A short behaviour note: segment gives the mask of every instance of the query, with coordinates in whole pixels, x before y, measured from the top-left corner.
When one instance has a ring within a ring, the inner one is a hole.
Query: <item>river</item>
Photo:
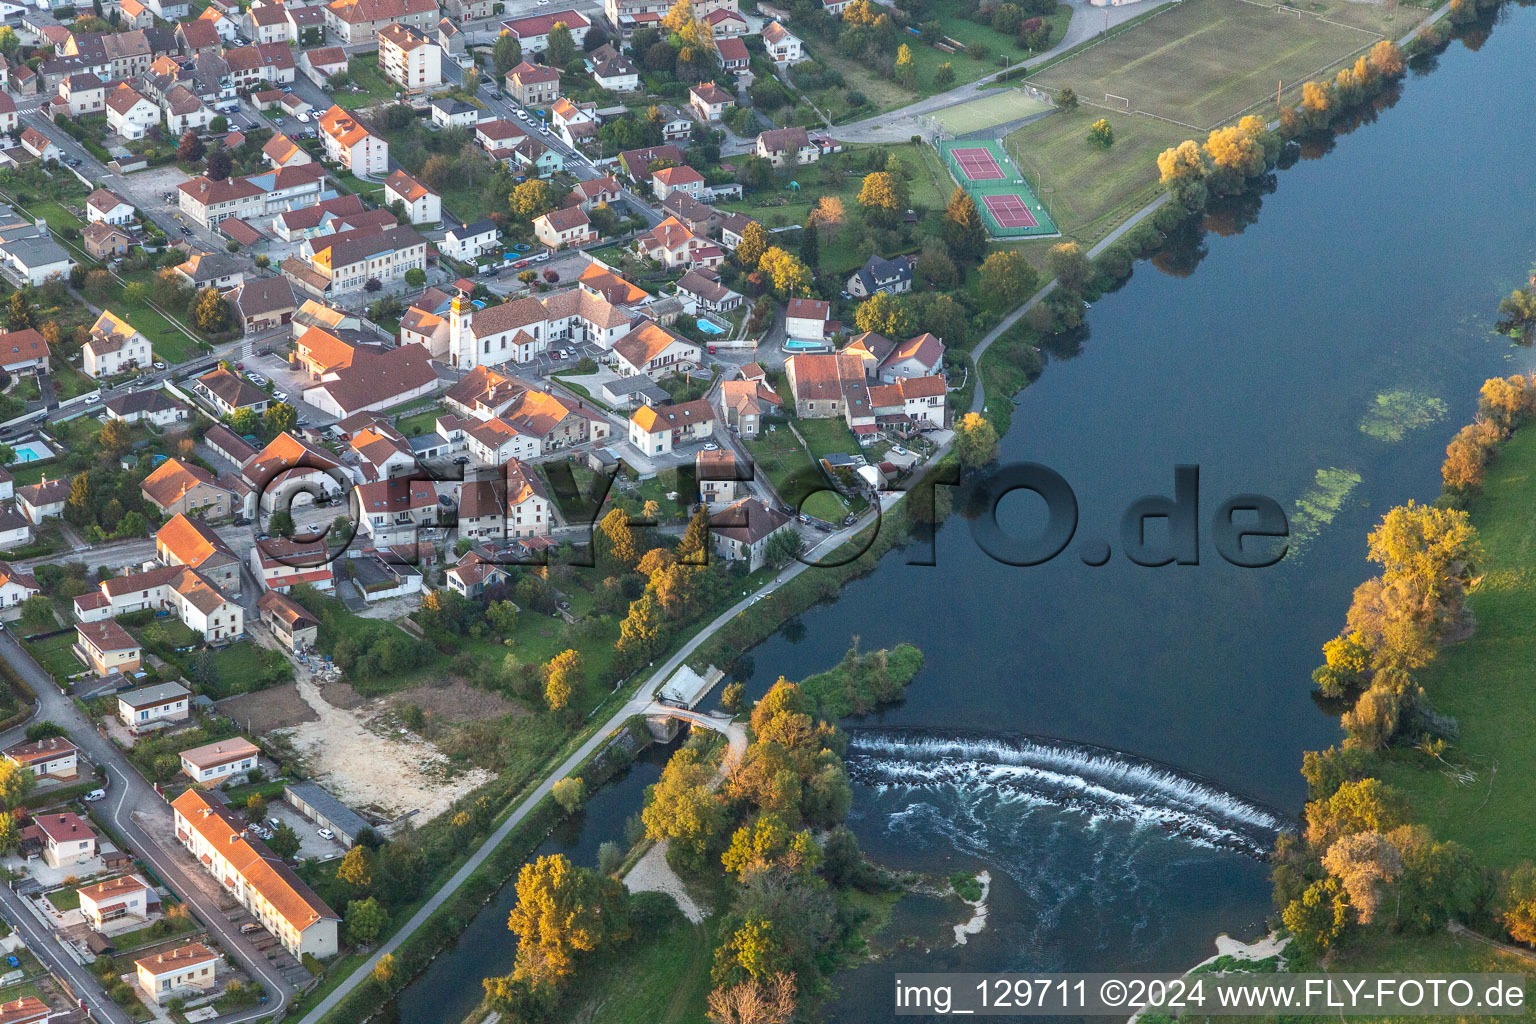
[[[1297,816],[1304,798],[1300,753],[1335,742],[1338,722],[1315,705],[1309,680],[1322,643],[1339,629],[1353,588],[1369,574],[1363,537],[1389,506],[1436,497],[1445,442],[1474,413],[1477,387],[1489,375],[1527,371],[1533,360],[1490,332],[1498,299],[1523,282],[1536,254],[1536,137],[1521,129],[1536,103],[1536,10],[1511,8],[1477,53],[1456,42],[1427,73],[1418,68],[1380,117],[1279,173],[1276,191],[1160,262],[1170,273],[1141,262],[1129,284],[1093,305],[1086,336],[1059,347],[1040,379],[1020,395],[1001,460],[1043,462],[1071,482],[1081,511],[1077,542],[1048,565],[1017,569],[990,560],[957,516],[938,531],[935,567],[910,566],[902,551],[752,652],[749,693],[828,667],[857,635],[866,649],[913,641],[928,657],[901,705],[848,726],[856,791],[850,825],[877,860],[923,870],[988,867],[993,878],[989,927],[960,951],[941,941],[844,974],[829,1019],[856,1024],[888,1021],[893,970],[1181,968],[1209,954],[1216,931],[1256,934],[1269,907],[1267,869],[1252,853]],[[1119,551],[1119,513],[1143,494],[1172,494],[1175,465],[1200,466],[1200,564],[1142,568]],[[1291,514],[1292,552],[1272,569],[1238,569],[1219,559],[1206,533],[1215,506],[1240,491],[1271,495]],[[441,968],[478,996],[480,976],[500,969],[469,936],[402,996],[403,1020],[457,1022],[457,1006],[432,979]],[[1039,529],[1039,499],[1020,493],[999,507],[1002,524],[1024,535]],[[1103,537],[1115,551],[1107,565],[1091,569],[1077,555],[1082,539]],[[918,933],[941,935],[931,907],[902,917]]]

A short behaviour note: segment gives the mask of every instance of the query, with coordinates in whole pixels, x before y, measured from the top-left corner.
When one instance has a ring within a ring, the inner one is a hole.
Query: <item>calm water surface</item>
[[[1103,537],[1117,550],[1105,567],[1087,568],[1071,549],[1049,565],[1025,569],[998,565],[977,549],[963,520],[953,518],[937,536],[937,567],[909,567],[902,552],[751,653],[750,691],[761,694],[780,674],[797,679],[836,662],[856,634],[866,649],[913,641],[929,658],[901,706],[850,725],[856,793],[851,822],[867,850],[886,863],[925,870],[989,869],[994,880],[989,928],[963,948],[918,949],[843,975],[831,1019],[856,1024],[889,1021],[888,985],[896,969],[1177,969],[1209,954],[1216,931],[1256,932],[1269,908],[1266,869],[1252,854],[1301,809],[1300,753],[1336,741],[1337,722],[1313,705],[1308,676],[1368,568],[1362,554],[1369,525],[1393,504],[1435,497],[1445,442],[1474,413],[1476,388],[1486,376],[1528,370],[1533,359],[1488,332],[1498,298],[1522,282],[1536,254],[1536,136],[1524,128],[1536,103],[1536,10],[1512,9],[1477,53],[1455,43],[1430,74],[1409,77],[1398,102],[1317,158],[1289,167],[1246,229],[1207,234],[1171,263],[1178,276],[1141,263],[1128,286],[1094,304],[1087,334],[1020,397],[1002,459],[1048,464],[1072,483],[1081,509],[1078,538]],[[1273,569],[1241,570],[1222,562],[1202,535],[1201,565],[1145,569],[1119,553],[1119,512],[1141,495],[1170,492],[1178,463],[1200,465],[1202,531],[1216,505],[1235,492],[1260,492],[1280,500],[1301,535],[1291,556]],[[479,999],[479,978],[510,969],[509,888],[400,1000],[400,1020],[456,1022]],[[658,768],[647,762],[594,799],[576,843],[589,864],[600,841],[618,836]],[[1358,480],[1329,520],[1297,514],[1320,472]],[[1038,499],[1022,494],[1004,501],[1000,518],[1023,534],[1039,525]]]

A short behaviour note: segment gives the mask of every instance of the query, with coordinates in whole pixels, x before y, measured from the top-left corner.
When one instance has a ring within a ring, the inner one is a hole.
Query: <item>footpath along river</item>
[[[1060,347],[1038,381],[1021,394],[1001,460],[1042,462],[1069,480],[1081,508],[1077,542],[1049,565],[1017,569],[990,560],[957,516],[938,532],[935,567],[908,566],[906,553],[891,553],[876,571],[751,652],[750,694],[759,695],[780,675],[798,679],[838,660],[856,634],[866,649],[913,641],[928,658],[901,706],[847,723],[856,788],[851,822],[868,853],[897,867],[990,871],[988,926],[958,949],[940,906],[915,900],[898,909],[899,926],[931,941],[843,975],[828,1018],[848,1024],[886,1024],[893,970],[1180,969],[1208,955],[1216,932],[1256,933],[1269,908],[1267,867],[1255,856],[1302,807],[1301,752],[1334,742],[1338,723],[1312,702],[1309,674],[1367,570],[1363,537],[1389,506],[1436,496],[1445,442],[1474,413],[1476,390],[1486,376],[1529,371],[1536,359],[1490,332],[1498,299],[1523,282],[1536,254],[1536,135],[1522,129],[1536,105],[1536,10],[1512,7],[1476,53],[1457,42],[1427,71],[1418,68],[1380,117],[1278,174],[1278,189],[1185,242],[1088,312],[1088,334]],[[479,998],[481,977],[510,969],[514,939],[504,930],[507,890],[398,1002],[401,1021],[456,1024]],[[1200,466],[1201,564],[1144,569],[1119,550],[1119,513],[1143,494],[1172,494],[1175,465]],[[1209,515],[1223,499],[1242,491],[1273,496],[1291,515],[1293,550],[1277,567],[1244,571],[1221,561],[1209,539]],[[581,847],[615,836],[643,792],[639,765],[628,780],[595,796]],[[1004,501],[999,518],[1022,536],[1038,531],[1043,505],[1023,492]],[[1082,538],[1105,538],[1114,550],[1109,564],[1091,569],[1077,557]]]

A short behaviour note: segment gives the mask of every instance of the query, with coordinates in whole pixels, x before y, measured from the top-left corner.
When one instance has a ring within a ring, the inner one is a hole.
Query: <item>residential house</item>
[[[946,426],[947,386],[943,377],[939,376],[901,377],[892,383],[875,385],[869,388],[869,397],[877,428],[895,430],[902,433]]]
[[[759,134],[756,141],[755,151],[758,156],[769,161],[776,168],[809,164],[819,161],[820,148],[812,143],[804,127],[789,127],[765,131]]]
[[[63,780],[72,780],[78,777],[79,763],[78,748],[66,737],[48,737],[39,740],[22,742],[5,749],[4,756],[13,763],[30,771],[35,777]]]
[[[76,265],[68,252],[42,229],[31,228],[27,235],[0,243],[0,253],[13,272],[28,283],[40,287],[54,277],[67,278]]]
[[[21,830],[24,848],[30,842],[40,846],[44,862],[54,869],[62,869],[92,860],[97,854],[97,835],[86,821],[73,812],[49,812],[35,816],[33,823]]]
[[[445,98],[440,98],[432,101],[430,108],[430,116],[432,124],[442,127],[461,127],[472,128],[480,120],[481,108],[461,100]]]
[[[258,333],[290,322],[297,309],[297,300],[290,281],[283,275],[242,281],[226,298],[244,334]]]
[[[649,231],[639,236],[635,242],[635,251],[641,255],[656,260],[669,268],[718,265],[723,259],[723,253],[718,260],[711,258],[708,251],[721,252],[706,238],[701,238],[682,224],[674,217],[668,217]]]
[[[766,26],[761,33],[769,58],[781,66],[796,63],[804,59],[802,41],[777,21],[773,21]]]
[[[708,124],[720,121],[725,112],[736,105],[734,97],[728,92],[712,82],[700,82],[689,89],[689,105],[701,123]]]
[[[499,236],[500,232],[496,222],[487,217],[470,224],[450,228],[437,246],[440,252],[462,262],[471,262],[481,255],[496,251],[500,248]]]
[[[198,19],[179,23],[174,30],[182,53],[193,56],[201,54],[214,55],[219,53],[225,45],[235,41],[238,24],[234,19],[220,13],[211,6]]]
[[[263,157],[273,169],[308,164],[313,162],[313,157],[283,132],[276,132],[263,147]]]
[[[738,308],[743,302],[743,296],[724,286],[716,273],[707,269],[694,269],[685,274],[676,284],[677,295],[694,307],[687,311],[696,315],[699,311],[716,312],[726,312]]]
[[[113,376],[132,369],[149,367],[153,361],[150,342],[144,335],[109,310],[104,310],[90,329],[90,336],[83,348],[83,370],[86,375],[98,379]]]
[[[41,525],[44,518],[61,516],[71,488],[71,480],[67,478],[50,479],[45,475],[38,484],[21,486],[15,489],[16,509],[34,525]]]
[[[541,454],[543,449],[542,439],[535,434],[520,429],[501,417],[497,416],[465,426],[465,437],[469,454],[478,464],[488,466],[500,466],[513,459],[532,459]]]
[[[680,193],[699,200],[704,183],[704,176],[690,166],[683,165],[655,170],[652,175],[652,188],[658,200],[664,200],[674,193]]]
[[[214,474],[198,465],[185,462],[177,458],[169,458],[156,467],[141,483],[141,492],[146,500],[168,515],[179,513],[216,519],[231,515],[236,506],[237,497],[220,484]]]
[[[262,82],[278,85],[292,84],[296,80],[297,66],[290,46],[285,42],[271,42],[223,49],[221,56],[228,67],[229,75],[237,89],[249,90]]]
[[[619,182],[610,176],[577,182],[570,195],[575,199],[577,206],[589,213],[601,205],[612,205],[617,202],[622,194],[623,189]],[[566,99],[559,103],[569,103]]]
[[[217,987],[216,973],[220,956],[201,942],[153,954],[135,960],[136,980],[141,991],[158,1007],[173,999],[195,999],[213,992]]]
[[[16,331],[0,332],[0,368],[8,373],[15,374],[36,370],[47,371],[51,368],[50,349],[44,336],[36,328],[27,328]]]
[[[764,504],[756,496],[738,500],[710,517],[710,531],[714,548],[717,554],[728,561],[741,561],[746,563],[749,572],[754,572],[766,564],[770,539],[780,531],[792,528],[789,517]]]
[[[0,547],[7,550],[31,544],[34,534],[31,522],[22,514],[10,507],[0,507]],[[13,578],[5,581],[6,590],[13,582]]]
[[[114,225],[128,225],[135,221],[135,209],[131,203],[114,193],[104,188],[97,188],[87,198],[86,205],[87,219],[89,223],[104,223]]]
[[[320,135],[327,157],[359,176],[382,175],[388,170],[388,143],[382,138],[371,133],[350,113],[338,106],[333,106],[319,118]],[[416,0],[398,0],[410,4]],[[435,6],[436,0],[425,0]],[[357,0],[358,4],[372,0]]]
[[[220,367],[195,379],[192,384],[192,391],[210,404],[219,417],[229,416],[239,409],[249,409],[256,414],[264,413],[271,400],[267,394],[244,380],[229,370]]]
[[[22,131],[20,139],[22,149],[42,162],[54,161],[61,158],[62,152],[56,144],[44,134],[38,130],[29,126]]]
[[[135,672],[140,668],[142,651],[138,642],[112,618],[97,621],[77,623],[74,650],[84,664],[99,676],[121,673],[126,674]]]
[[[214,181],[202,175],[178,186],[179,208],[199,223],[210,228],[231,217],[258,219],[280,212],[309,207],[336,195],[327,180],[325,170],[319,163],[294,161],[280,168],[260,171],[247,176]]]
[[[383,76],[399,85],[403,93],[417,93],[443,87],[441,49],[424,34],[396,22],[379,30],[377,34],[379,50],[378,67]]]
[[[702,354],[699,346],[650,320],[642,320],[640,324],[613,345],[617,371],[621,376],[644,375],[657,380],[681,370],[699,365]]]
[[[348,366],[335,369],[324,375],[321,382],[305,389],[303,399],[327,414],[343,417],[390,408],[430,393],[438,386],[439,378],[430,364],[429,354],[420,346],[406,345],[382,350],[360,347]]]
[[[259,768],[259,747],[241,736],[206,744],[179,752],[181,769],[195,784],[207,786],[223,786],[236,779],[242,783],[246,781],[250,772]]]
[[[349,62],[346,51],[340,45],[306,50],[299,55],[299,68],[311,81],[322,88],[326,88],[329,79],[340,72],[346,70]]]
[[[264,590],[286,593],[299,584],[306,584],[320,591],[329,592],[334,590],[334,574],[331,555],[321,540],[297,541],[280,537],[270,537],[252,544],[249,561],[252,573]]]
[[[415,543],[421,530],[437,525],[438,500],[433,485],[428,481],[397,478],[360,484],[351,491],[353,517],[359,528],[378,547]]]
[[[63,100],[68,116],[77,117],[104,111],[106,103],[106,89],[101,79],[91,72],[81,71],[67,76],[58,85],[58,97]]]
[[[89,255],[99,260],[112,259],[123,256],[134,243],[133,237],[120,227],[103,223],[91,223],[82,230],[82,242]]]
[[[395,226],[397,219],[390,209],[367,209],[357,195],[340,195],[300,209],[283,212],[271,222],[275,234],[286,241],[298,241],[332,235],[365,228],[380,230]]]
[[[288,43],[292,38],[292,31],[287,17],[286,4],[262,4],[247,9],[240,21],[246,38],[257,44],[265,44],[279,42]]]
[[[172,268],[175,273],[196,290],[213,287],[221,291],[231,288],[243,282],[245,273],[242,263],[227,253],[208,253],[196,252],[189,255],[188,259]]]
[[[161,120],[161,109],[125,82],[120,82],[106,97],[107,126],[114,132],[127,139],[142,139],[150,127],[157,126]]]
[[[734,452],[727,448],[720,450],[700,450],[695,457],[695,478],[700,502],[710,507],[729,503],[747,495],[747,484],[750,479],[751,467],[738,463]]]
[[[854,338],[842,351],[859,354],[868,378],[890,384],[905,378],[927,377],[941,374],[945,349],[941,341],[930,333],[921,334],[897,344],[873,332],[867,332]]]
[[[853,426],[855,422],[873,424],[874,415],[870,408],[867,385],[861,359],[853,353],[821,354],[798,353],[785,359],[785,370],[796,415],[805,419],[842,416]]]
[[[643,406],[632,413],[629,422],[629,441],[644,454],[653,457],[670,453],[677,447],[708,440],[712,436],[716,420],[713,409],[707,400],[700,399],[676,405]]]
[[[189,419],[192,412],[187,406],[169,396],[165,390],[158,387],[116,395],[103,402],[107,417],[131,424],[145,421],[161,429]]]
[[[435,25],[440,16],[437,0],[333,0],[325,6],[326,25],[344,44],[353,45],[373,41],[378,31],[395,22],[416,29],[427,29]]]
[[[736,430],[740,437],[746,440],[753,440],[760,434],[763,417],[782,409],[783,401],[763,380],[737,380],[723,382],[720,387],[718,399],[721,413],[727,426]]]
[[[722,9],[713,11],[702,18],[717,42],[726,38],[744,36],[748,31],[748,22],[735,10]]]
[[[425,239],[408,225],[384,228],[372,227],[349,230],[338,234],[305,240],[300,247],[301,256],[285,259],[282,268],[294,283],[310,295],[320,298],[361,290],[372,279],[386,285],[401,281],[411,269],[425,269],[427,244]]]
[[[326,29],[326,12],[323,7],[294,4],[283,5],[289,26],[290,39],[301,49],[316,46],[324,41]]]
[[[76,889],[80,912],[90,926],[99,931],[111,922],[127,918],[139,921],[147,921],[152,912],[159,907],[161,901],[152,887],[136,875],[125,875]]]
[[[593,80],[602,88],[616,93],[637,92],[640,87],[639,71],[627,56],[620,54],[613,57],[595,62],[592,67]]]
[[[505,89],[508,95],[524,106],[541,106],[554,103],[560,96],[560,73],[557,69],[541,65],[532,64],[524,60],[505,75]]]
[[[578,51],[582,48],[587,32],[591,26],[590,20],[575,10],[566,10],[506,21],[501,24],[501,28],[518,40],[524,54],[537,54],[547,49],[549,32],[558,24],[565,24]]]
[[[846,290],[856,298],[865,298],[878,293],[894,295],[908,292],[912,289],[913,275],[912,261],[903,255],[889,260],[873,253],[863,266],[846,280]]]
[[[445,585],[451,590],[468,598],[476,599],[482,596],[488,588],[506,582],[507,572],[498,564],[484,557],[473,549],[461,556],[456,564],[444,572]]]
[[[835,333],[834,322],[830,321],[830,304],[824,300],[817,300],[794,298],[787,303],[785,326],[787,337],[800,340],[826,341],[829,334]]]
[[[178,513],[156,532],[157,560],[166,567],[183,566],[196,570],[216,585],[237,594],[240,590],[239,559],[227,543],[214,530],[201,520]],[[272,444],[277,444],[285,435],[280,435]],[[103,582],[110,587],[111,579]]]
[[[153,27],[154,21],[154,15],[145,5],[137,0],[120,0],[118,7],[120,18],[119,26],[129,29],[144,29]]]
[[[750,54],[744,41],[738,37],[720,38],[717,42],[717,53],[721,62],[722,69],[728,73],[740,75],[748,71],[750,67]]]
[[[257,602],[261,620],[285,646],[292,650],[313,646],[317,640],[319,624],[317,619],[295,601],[274,589],[263,593]]]
[[[57,1017],[64,1015],[65,1011],[56,1011],[36,996],[26,995],[0,1005],[0,1024],[45,1024]]]
[[[651,173],[650,169],[652,165],[664,162],[671,165],[680,165],[684,163],[684,155],[677,145],[665,144],[627,151],[619,153],[619,163],[628,177],[637,183],[647,180]]]
[[[215,115],[187,86],[178,84],[166,93],[162,106],[168,133],[178,138],[188,130],[198,131],[207,127]]]
[[[249,836],[243,818],[196,789],[187,789],[172,803],[176,836],[225,888],[296,958],[308,955],[323,959],[338,952],[338,916],[294,872],[259,841]]]
[[[535,237],[549,249],[554,250],[572,246],[578,246],[599,240],[597,232],[592,228],[590,218],[579,205],[552,211],[537,218],[533,222]]]
[[[435,224],[441,221],[441,197],[400,168],[391,173],[384,186],[384,205],[393,209],[395,202],[402,204],[410,224]]]
[[[491,17],[494,9],[494,0],[445,0],[444,9],[450,19],[460,22],[479,20]]]

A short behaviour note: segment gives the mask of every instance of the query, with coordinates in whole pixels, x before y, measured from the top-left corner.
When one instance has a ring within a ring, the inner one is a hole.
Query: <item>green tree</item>
[[[281,822],[274,829],[273,838],[266,843],[272,851],[285,861],[290,861],[294,859],[300,850],[301,844],[299,837],[292,827],[287,822]]]
[[[966,191],[957,187],[947,203],[943,225],[944,239],[955,261],[979,260],[986,253],[988,241],[987,231],[974,201]]]
[[[291,538],[295,531],[295,525],[291,513],[286,509],[278,509],[269,516],[267,531],[270,535],[287,538]]]
[[[944,62],[935,70],[933,81],[934,86],[943,90],[954,83],[956,75],[951,62]]]
[[[805,265],[813,270],[819,266],[819,235],[813,222],[808,219],[806,224],[801,233],[800,258]]]
[[[0,53],[9,58],[14,57],[20,45],[19,39],[15,31],[9,26],[0,26]]]
[[[21,829],[16,817],[7,812],[0,812],[0,854],[9,854],[19,848]]]
[[[191,313],[194,326],[205,334],[217,334],[226,330],[230,325],[231,316],[228,304],[216,288],[210,287],[198,292]]]
[[[503,637],[509,637],[516,632],[518,617],[518,609],[515,603],[505,600],[491,601],[486,610],[486,620],[497,633]]]
[[[423,269],[417,267],[413,267],[406,271],[404,278],[406,284],[412,287],[422,287],[426,282],[426,275]]]
[[[986,464],[995,458],[998,441],[996,430],[989,421],[977,412],[967,412],[955,427],[954,448],[963,466],[975,468]]]
[[[769,539],[765,554],[767,561],[775,567],[782,567],[799,557],[804,548],[804,539],[796,529],[787,528],[778,531]]]
[[[1055,99],[1056,106],[1063,111],[1072,111],[1077,109],[1078,105],[1078,98],[1074,91],[1070,88],[1063,88],[1058,93]]]
[[[57,620],[51,600],[42,594],[37,594],[22,602],[21,622],[24,633],[46,632],[57,627]],[[34,738],[29,728],[28,733],[29,740]],[[52,735],[62,735],[62,731]]]
[[[508,927],[520,939],[512,979],[536,989],[554,990],[574,972],[577,954],[610,948],[628,937],[628,903],[623,885],[590,869],[575,866],[562,854],[544,856],[521,867],[516,884],[517,901],[509,916]]]
[[[697,750],[685,746],[671,757],[658,781],[652,788],[642,814],[647,836],[654,841],[668,840],[668,855],[680,866],[694,871],[703,870],[709,861],[709,853],[723,834],[727,823],[726,810],[721,797],[712,789],[713,769],[701,760]]]
[[[1080,293],[1087,285],[1092,278],[1093,268],[1080,246],[1074,242],[1064,242],[1054,245],[1048,252],[1046,258],[1047,272],[1056,279],[1060,288],[1072,293]]]
[[[939,239],[930,237],[925,242],[913,268],[923,283],[935,288],[945,288],[952,287],[958,283],[959,279],[957,268],[946,247]]]
[[[364,899],[349,901],[346,912],[345,919],[349,940],[354,946],[367,946],[372,944],[382,931],[388,919],[388,914],[375,898],[371,896]]]
[[[1106,118],[1099,118],[1090,125],[1089,132],[1089,141],[1103,150],[1111,148],[1114,142],[1114,130]]]
[[[522,53],[520,41],[509,32],[503,30],[493,47],[492,56],[494,65],[498,79],[502,78],[515,67],[522,62]]]
[[[96,439],[97,445],[104,451],[115,458],[125,453],[131,448],[133,440],[130,427],[123,420],[111,419],[98,431]]]
[[[293,430],[297,423],[297,412],[291,404],[285,403],[276,403],[269,406],[263,415],[265,429],[274,435]]]
[[[1336,879],[1328,878],[1311,883],[1300,896],[1285,907],[1282,913],[1283,922],[1301,949],[1314,956],[1320,956],[1332,946],[1348,924],[1348,904],[1340,884]]]
[[[1498,310],[1500,318],[1495,326],[1497,330],[1523,344],[1529,344],[1532,339],[1532,332],[1536,325],[1536,288],[1513,290],[1510,295],[1501,301]]]
[[[563,68],[575,57],[576,51],[571,32],[565,21],[557,21],[548,34],[546,56],[550,66]]]
[[[16,460],[17,456],[15,450],[9,444],[0,443],[0,466],[11,466]]]
[[[863,180],[857,200],[870,223],[880,227],[891,228],[900,222],[908,206],[908,190],[905,182],[899,176],[883,171],[868,174]]]
[[[872,331],[893,339],[902,339],[911,334],[913,325],[905,302],[900,298],[884,292],[878,292],[859,305],[855,312],[855,322],[860,331]]]
[[[231,430],[241,436],[255,434],[258,426],[257,414],[250,407],[243,407],[236,410],[230,414],[229,423]]]
[[[1038,288],[1038,275],[1023,254],[1017,250],[998,250],[988,255],[981,265],[980,272],[983,293],[994,307],[1011,308],[1019,306]]]
[[[557,803],[568,813],[574,813],[583,806],[587,798],[587,790],[583,779],[578,776],[571,776],[559,780],[552,785],[551,794]]]
[[[739,712],[742,708],[745,695],[745,685],[738,681],[727,684],[723,689],[721,696],[722,707],[733,713]]]

